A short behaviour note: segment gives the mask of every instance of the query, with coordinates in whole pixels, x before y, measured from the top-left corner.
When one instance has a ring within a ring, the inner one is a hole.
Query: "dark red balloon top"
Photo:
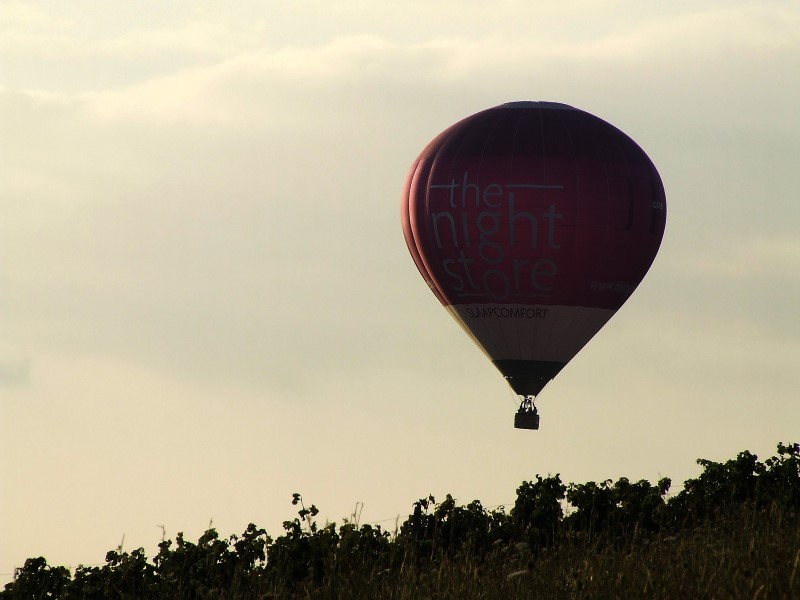
[[[403,229],[410,252],[424,278],[444,305],[490,304],[495,305],[554,305],[618,309],[641,281],[653,261],[665,230],[666,202],[662,181],[652,162],[632,139],[605,121],[568,105],[546,102],[515,102],[482,111],[453,125],[432,140],[415,161],[406,182],[402,206]]]

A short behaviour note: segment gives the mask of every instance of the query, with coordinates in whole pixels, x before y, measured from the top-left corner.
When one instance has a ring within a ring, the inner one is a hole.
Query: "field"
[[[796,517],[789,522],[779,513],[747,514],[743,511],[738,518],[674,535],[646,538],[620,545],[575,540],[536,552],[503,549],[484,563],[463,559],[443,562],[432,569],[365,581],[343,580],[310,597],[396,598],[462,598],[485,599],[518,598],[556,599],[571,598],[665,598],[732,598],[800,598],[800,522]]]
[[[276,539],[252,524],[241,534],[223,538],[211,528],[195,543],[182,538],[162,541],[151,560],[142,549],[108,551],[105,566],[78,567],[73,573],[63,567],[48,565],[44,557],[30,558],[0,594],[0,600],[44,598],[85,599],[150,599],[375,598],[398,599],[437,598],[489,599],[644,598],[751,599],[800,598],[800,444],[777,444],[778,453],[762,462],[747,450],[724,463],[697,460],[704,470],[698,478],[686,481],[683,490],[667,499],[671,482],[665,478],[656,483],[626,480],[563,484],[558,474],[520,483],[512,510],[485,510],[478,500],[461,506],[449,495],[439,503],[432,496],[415,501],[413,514],[393,532],[356,522],[317,524],[318,509],[295,492],[291,500],[298,512]]]

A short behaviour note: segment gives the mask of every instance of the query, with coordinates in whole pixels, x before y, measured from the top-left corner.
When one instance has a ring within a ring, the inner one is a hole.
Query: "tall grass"
[[[368,524],[359,525],[357,510],[351,523],[316,525],[317,507],[305,507],[301,494],[294,494],[292,504],[300,507],[297,518],[284,522],[284,534],[274,539],[252,524],[240,535],[223,539],[211,528],[194,544],[178,534],[175,541],[163,540],[151,561],[142,549],[109,551],[104,566],[80,566],[72,573],[64,567],[50,567],[42,557],[30,559],[0,594],[0,600],[43,598],[71,600],[142,600],[167,598],[245,600],[289,598],[415,600],[419,598],[498,599],[516,598],[561,599],[666,598],[673,599],[800,599],[800,444],[778,444],[778,455],[761,462],[746,450],[724,464],[699,459],[703,474],[686,482],[681,493],[665,500],[670,483],[666,478],[655,484],[620,480],[563,485],[558,475],[521,483],[512,511],[487,511],[477,500],[461,507],[449,496],[439,504],[430,496],[413,503],[413,512],[392,535]],[[561,510],[565,499],[573,509],[566,517]]]
[[[305,585],[295,591],[295,597],[406,600],[425,598],[451,598],[483,600],[518,598],[555,599],[661,598],[666,599],[800,599],[800,520],[795,513],[787,514],[780,508],[760,510],[744,507],[714,522],[708,522],[674,535],[637,536],[615,545],[587,536],[567,536],[553,547],[532,550],[514,545],[498,547],[483,560],[473,556],[456,556],[421,569],[413,567],[390,571],[360,570],[335,575],[318,585]],[[265,597],[292,597],[285,591],[271,590]]]

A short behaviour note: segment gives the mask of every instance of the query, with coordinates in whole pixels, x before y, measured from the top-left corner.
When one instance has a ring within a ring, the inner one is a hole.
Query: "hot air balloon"
[[[666,196],[661,179],[651,160],[631,138],[600,118],[559,102],[512,102],[485,110],[457,122],[432,140],[413,163],[405,183],[401,207],[403,231],[410,252],[420,272],[436,297],[503,375],[521,401],[514,426],[527,429],[539,428],[539,416],[534,401],[539,393],[615,314],[643,279],[658,252],[666,222]]]

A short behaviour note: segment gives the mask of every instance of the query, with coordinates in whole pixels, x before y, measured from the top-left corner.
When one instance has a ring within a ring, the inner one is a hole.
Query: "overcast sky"
[[[565,481],[672,477],[676,486],[699,473],[695,458],[726,459],[747,448],[766,458],[779,442],[800,439],[800,80],[800,9],[795,1],[678,0],[444,1],[291,0],[266,2],[0,2],[0,582],[29,557],[43,555],[53,564],[95,564],[120,543],[153,554],[163,532],[197,538],[212,520],[223,536],[241,532],[251,520],[279,536],[281,521],[295,517],[290,495],[297,491],[337,523],[363,501],[362,521],[404,519],[418,497],[451,493],[461,502],[512,503],[520,482],[557,471]],[[561,101],[597,115],[625,131],[645,149],[661,173],[669,200],[667,229],[659,256],[632,299],[539,397],[542,430],[514,431],[515,395],[429,292],[407,252],[399,221],[400,194],[408,167],[429,140],[452,123],[484,108],[515,100]]]

